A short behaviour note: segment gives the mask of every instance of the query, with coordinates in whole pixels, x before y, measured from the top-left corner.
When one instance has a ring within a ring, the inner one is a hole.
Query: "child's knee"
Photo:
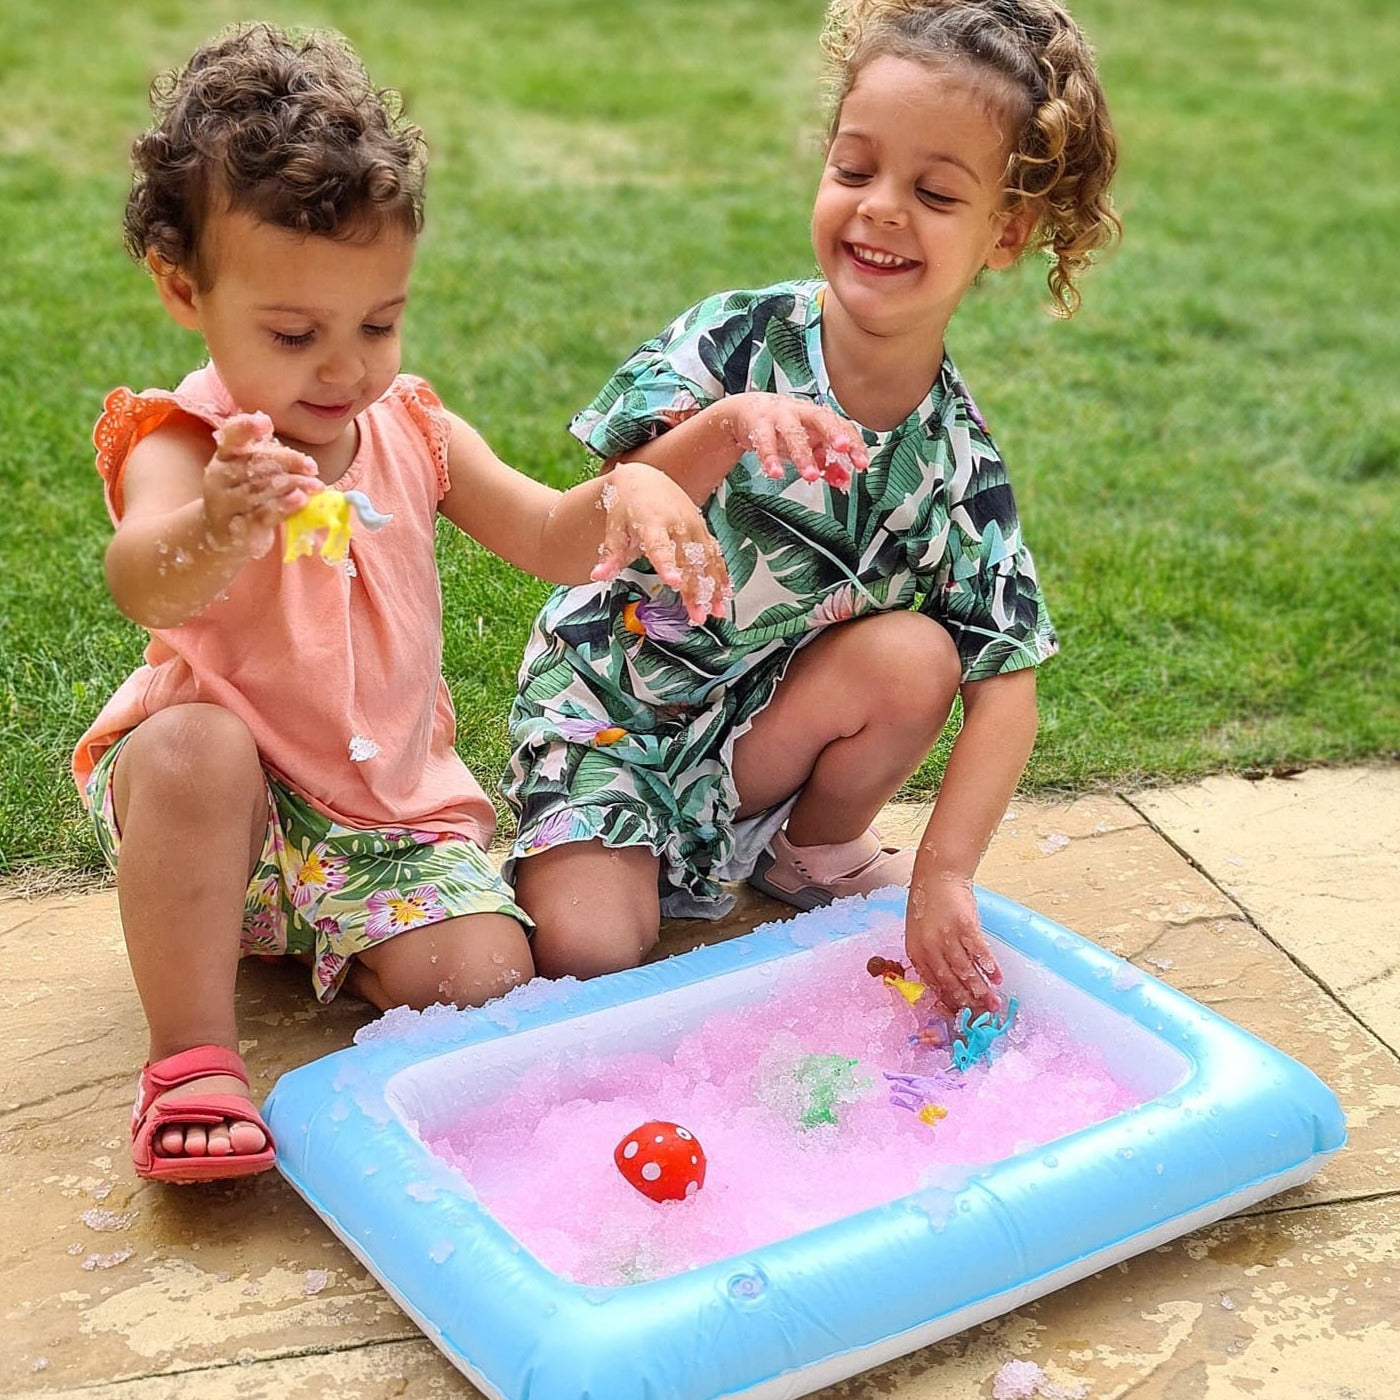
[[[913,721],[940,727],[947,717],[960,686],[962,666],[958,651],[948,631],[935,621],[917,612],[897,612],[882,615],[879,637],[872,633],[862,672],[864,684],[877,694],[886,713],[898,713]]]
[[[114,775],[119,812],[131,796],[175,808],[214,801],[231,811],[242,797],[262,806],[266,786],[256,743],[246,724],[230,711],[212,704],[185,704],[162,710],[150,716],[129,736],[119,757]]]
[[[382,1011],[403,1005],[418,1011],[434,1005],[478,1006],[503,995],[535,976],[534,962],[522,924],[506,914],[478,914],[456,918],[398,935],[385,943],[362,952],[357,959],[359,975],[352,980],[352,990]]]
[[[514,874],[516,899],[536,923],[531,945],[538,973],[547,977],[573,976],[584,979],[637,966],[658,941],[660,920],[657,880],[658,858],[643,846],[607,850],[598,842],[567,844],[518,861]]]
[[[534,935],[532,949],[539,975],[550,978],[572,976],[582,980],[638,966],[659,940],[659,924],[626,924],[589,918],[574,920],[547,921],[538,925]]]

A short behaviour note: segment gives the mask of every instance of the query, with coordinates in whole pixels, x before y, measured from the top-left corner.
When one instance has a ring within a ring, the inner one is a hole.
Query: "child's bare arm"
[[[724,397],[644,445],[621,455],[612,462],[644,460],[677,481],[695,502],[705,502],[743,454],[753,450],[768,476],[782,479],[789,462],[805,480],[824,479],[839,490],[848,486],[852,472],[865,469],[869,458],[858,428],[825,406],[787,395],[757,391]]]
[[[246,562],[271,547],[278,523],[321,486],[310,458],[260,436],[260,422],[247,417],[230,420],[217,439],[207,426],[192,419],[179,420],[156,430],[132,449],[122,476],[123,514],[106,554],[106,575],[113,598],[123,613],[144,627],[174,627],[199,613],[223,592]]]
[[[962,686],[964,721],[951,752],[939,794],[917,854],[906,919],[906,948],[911,962],[949,1011],[965,1006],[983,1010],[995,1009],[1000,972],[981,932],[973,889],[974,874],[1009,804],[1033,745],[1037,724],[1035,668],[1027,668]]]
[[[679,593],[693,623],[724,614],[729,582],[721,553],[695,505],[678,485],[647,464],[635,463],[561,493],[515,470],[499,459],[475,430],[455,416],[449,454],[450,488],[440,506],[441,513],[486,548],[525,571],[552,582],[576,583],[613,577],[632,560],[646,556],[662,579]]]

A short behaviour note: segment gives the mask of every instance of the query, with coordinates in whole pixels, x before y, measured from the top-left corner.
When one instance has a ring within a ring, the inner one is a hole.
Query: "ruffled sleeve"
[[[400,375],[391,387],[390,394],[403,405],[415,427],[421,434],[429,448],[437,472],[439,495],[445,494],[449,487],[448,464],[448,452],[452,431],[451,421],[439,397],[425,380],[411,375]]]
[[[122,477],[129,454],[142,439],[177,414],[188,413],[174,394],[163,390],[150,390],[137,394],[123,386],[110,391],[104,401],[103,411],[93,430],[93,442],[97,452],[96,467],[103,481],[108,510],[114,522],[122,516]]]
[[[1048,612],[1031,553],[1024,544],[1016,504],[1001,456],[961,383],[955,377],[941,424],[936,429],[947,465],[947,530],[925,559],[913,561],[926,591],[921,610],[942,624],[954,640],[962,660],[964,680],[975,681],[1040,664],[1058,651],[1058,640]]]
[[[641,345],[618,369],[590,403],[573,417],[568,430],[596,455],[607,459],[645,444],[728,395],[754,388],[796,393],[812,377],[802,322],[815,308],[801,283],[780,283],[768,288],[717,293],[686,311],[658,335]]]
[[[709,406],[726,393],[721,354],[715,354],[717,342],[727,351],[752,344],[751,305],[742,294],[720,293],[687,310],[658,335],[643,343],[615,372],[589,405],[575,414],[568,430],[598,457],[608,458],[638,447]]]

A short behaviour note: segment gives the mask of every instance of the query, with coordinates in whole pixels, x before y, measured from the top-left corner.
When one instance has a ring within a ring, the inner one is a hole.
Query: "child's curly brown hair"
[[[1117,239],[1122,227],[1108,194],[1117,163],[1117,144],[1090,46],[1072,17],[1055,0],[832,0],[821,40],[832,69],[833,127],[843,101],[863,68],[876,57],[891,56],[929,63],[964,62],[998,79],[1001,98],[1017,127],[1004,181],[1010,202],[1030,201],[1039,213],[1029,247],[1044,249],[1053,260],[1048,279],[1056,315],[1071,316],[1082,300],[1074,281],[1096,252]]]
[[[144,262],[150,254],[190,275],[202,290],[210,285],[213,270],[201,258],[200,234],[211,214],[226,210],[246,211],[265,223],[301,233],[351,239],[374,238],[386,225],[397,224],[415,235],[422,229],[426,147],[421,129],[405,120],[398,93],[374,87],[360,61],[342,37],[327,30],[294,36],[271,25],[256,23],[231,28],[200,47],[182,68],[159,75],[150,88],[155,124],[132,143],[133,181],[124,216],[124,243],[134,259]]]

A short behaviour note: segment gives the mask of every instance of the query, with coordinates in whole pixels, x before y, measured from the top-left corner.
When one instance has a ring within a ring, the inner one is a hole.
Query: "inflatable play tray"
[[[1023,1014],[1061,1017],[1140,1102],[1098,1123],[953,1176],[935,1174],[908,1195],[714,1262],[615,1286],[583,1283],[549,1269],[486,1209],[471,1182],[427,1145],[467,1108],[491,1106],[547,1056],[574,1063],[671,1045],[689,1029],[769,996],[774,976],[861,932],[862,921],[902,917],[904,892],[892,890],[803,915],[650,966],[588,982],[534,983],[479,1011],[430,1013],[281,1077],[265,1106],[284,1176],[450,1360],[491,1400],[703,1400],[798,1397],[936,1341],[1306,1180],[1345,1142],[1344,1118],[1334,1094],[1305,1067],[1192,1000],[1051,921],[987,891],[977,892],[983,925]]]

